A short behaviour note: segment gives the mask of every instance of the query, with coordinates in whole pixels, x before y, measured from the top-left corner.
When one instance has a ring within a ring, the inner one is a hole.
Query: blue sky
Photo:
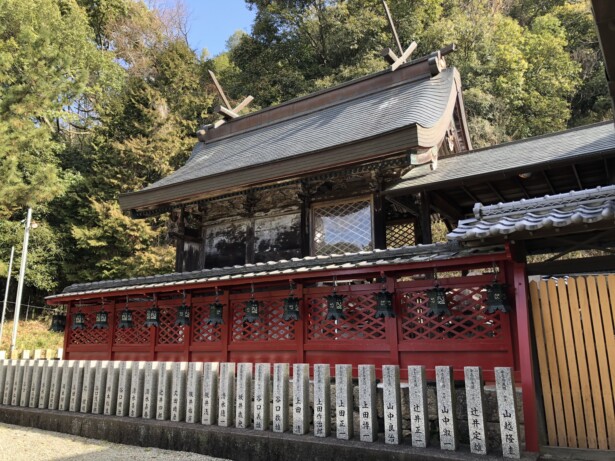
[[[208,50],[211,57],[225,51],[226,40],[237,30],[241,29],[249,33],[256,11],[249,11],[244,0],[184,0],[189,14],[189,40],[191,47],[199,53],[204,47]]]

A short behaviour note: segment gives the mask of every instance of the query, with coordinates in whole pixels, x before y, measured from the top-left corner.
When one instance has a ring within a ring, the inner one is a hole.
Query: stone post
[[[180,422],[185,420],[185,394],[186,384],[187,362],[176,362],[172,364],[172,377],[171,400],[171,421]]]
[[[20,404],[21,394],[22,389],[25,370],[28,362],[22,359],[23,360],[17,360],[14,378],[13,383],[13,387],[11,397],[11,406],[17,406]]]
[[[330,434],[331,409],[330,404],[330,364],[314,364],[314,435],[317,437],[328,437]]]
[[[91,410],[92,414],[101,414],[104,412],[106,389],[107,371],[110,365],[108,361],[98,361],[96,365],[95,374],[93,395],[92,396],[92,408]]]
[[[471,453],[482,455],[487,455],[487,446],[485,426],[484,396],[483,385],[482,371],[480,367],[464,367],[465,386],[468,422],[470,446]]]
[[[48,409],[53,410],[57,410],[59,406],[60,392],[61,387],[62,371],[63,366],[62,362],[54,360],[51,366],[51,370],[50,387],[49,396]]]
[[[402,441],[401,404],[400,371],[398,365],[383,365],[382,369],[383,377],[383,405],[384,411],[385,439],[385,443],[390,444],[400,444]]]
[[[258,363],[255,367],[255,378],[254,401],[254,429],[262,431],[269,429],[270,415],[270,363]]]
[[[42,374],[44,366],[45,361],[39,359],[39,360],[34,361],[32,369],[31,390],[28,405],[31,408],[38,408],[38,405],[40,397],[40,391],[42,380]]]
[[[208,362],[204,364],[203,371],[202,396],[201,421],[203,425],[212,425],[217,423],[218,407],[218,372],[219,364],[216,362]]]
[[[442,450],[457,450],[458,446],[458,442],[456,418],[456,410],[455,391],[453,377],[453,369],[449,366],[437,366],[435,370],[436,374],[437,397],[438,403],[438,414],[440,438],[440,445]]]
[[[72,382],[72,377],[73,371],[75,367],[75,360],[69,360],[67,361],[63,361],[62,371],[62,375],[60,389],[60,397],[58,405],[58,410],[65,411],[69,410],[70,404],[70,397]]]
[[[219,391],[218,425],[224,427],[231,427],[234,422],[234,416],[235,404],[234,400],[235,384],[235,363],[222,363],[220,366]]]
[[[76,361],[73,368],[73,372],[71,382],[70,390],[70,394],[69,411],[76,412],[80,410],[81,402],[81,398],[83,385],[84,369],[84,361]]]
[[[158,388],[158,376],[159,362],[145,362],[143,396],[142,417],[145,419],[154,419],[156,416]]]
[[[191,362],[188,365],[186,392],[186,414],[185,421],[188,423],[195,423],[200,422],[201,414],[202,379],[203,373],[203,363]]]
[[[302,435],[306,434],[309,430],[309,364],[293,364],[293,434]]]
[[[517,411],[515,385],[512,369],[507,367],[495,367],[496,389],[502,446],[503,456],[507,458],[520,458],[521,455]]]
[[[252,390],[252,363],[239,363],[237,370],[236,397],[236,428],[248,428],[251,424]]]
[[[8,360],[8,365],[6,365],[5,378],[3,393],[3,405],[11,405],[12,396],[13,384],[15,376],[15,372],[17,367],[17,360],[15,359]]]
[[[359,410],[360,432],[360,440],[366,442],[373,442],[377,440],[378,436],[377,413],[376,402],[377,392],[376,388],[375,365],[359,365]]]
[[[23,407],[27,407],[29,403],[31,391],[32,383],[32,378],[33,370],[35,362],[30,360],[24,365],[24,372],[22,384],[21,391],[19,406]]]
[[[288,431],[289,419],[289,363],[281,363],[279,364],[274,364],[273,391],[273,431],[281,433]]]
[[[79,409],[81,413],[91,413],[94,390],[94,386],[98,361],[86,361],[84,365],[83,382],[80,405]]]
[[[144,388],[144,376],[145,362],[140,361],[138,362],[133,362],[130,389],[129,417],[136,418],[142,417]]]
[[[116,415],[117,399],[117,394],[119,379],[119,362],[115,361],[108,362],[105,385],[104,405],[104,409],[103,411],[104,415]]]
[[[172,379],[172,371],[171,369],[172,363],[168,362],[160,362],[158,370],[157,398],[156,405],[156,420],[168,420],[170,417],[171,389]]]
[[[354,413],[353,396],[352,365],[346,364],[339,364],[335,367],[336,403],[336,427],[338,439],[351,440],[354,435],[354,424],[353,411]]]
[[[49,399],[51,383],[53,362],[49,360],[45,360],[41,362],[41,379],[39,397],[37,405],[39,409],[47,409],[49,405]]]
[[[412,443],[413,447],[426,448],[429,442],[429,426],[428,411],[427,390],[425,366],[408,366],[408,373],[409,395],[410,417]]]

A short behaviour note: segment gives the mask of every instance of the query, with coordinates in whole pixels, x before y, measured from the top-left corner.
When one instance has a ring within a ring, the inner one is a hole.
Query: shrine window
[[[322,203],[312,205],[312,255],[325,255],[372,250],[374,246],[372,211],[373,206],[371,197],[365,198]]]

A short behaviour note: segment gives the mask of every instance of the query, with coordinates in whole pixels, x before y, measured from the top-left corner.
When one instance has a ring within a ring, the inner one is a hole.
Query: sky
[[[192,48],[196,49],[199,54],[204,47],[208,50],[210,58],[224,51],[227,39],[236,31],[240,29],[249,33],[256,11],[249,11],[244,0],[184,0],[189,14],[189,42]]]

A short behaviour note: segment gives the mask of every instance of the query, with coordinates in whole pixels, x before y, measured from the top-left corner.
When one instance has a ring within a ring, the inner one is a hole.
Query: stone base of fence
[[[460,450],[455,452],[444,452],[437,448],[414,448],[408,442],[399,445],[367,444],[356,440],[343,440],[328,438],[308,437],[286,433],[279,433],[166,421],[86,414],[15,407],[0,406],[0,421],[4,423],[30,427],[124,444],[198,453],[233,460],[249,459],[253,461],[316,459],[323,461],[338,461],[343,458],[355,461],[420,461],[449,460],[470,461],[477,460],[476,455],[470,453],[469,448],[462,445]],[[525,454],[521,459],[525,461],[534,461],[538,459],[538,454]],[[480,456],[483,461],[501,460],[499,456]],[[380,433],[380,443],[385,438]]]

